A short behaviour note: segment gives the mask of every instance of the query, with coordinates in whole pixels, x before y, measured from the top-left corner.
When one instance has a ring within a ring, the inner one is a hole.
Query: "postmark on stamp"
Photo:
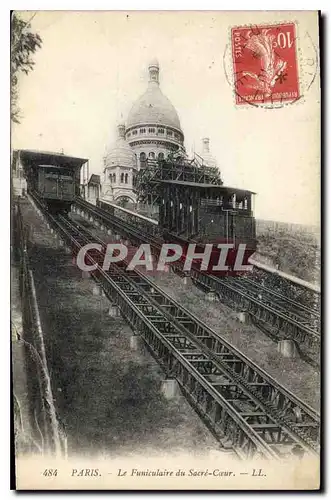
[[[297,57],[297,50],[296,27],[295,23],[285,23],[276,25],[250,26],[235,27],[231,29],[231,40],[232,58],[234,81],[235,101],[237,105],[246,104],[260,105],[264,104],[275,105],[283,103],[297,101],[300,97],[299,73]]]

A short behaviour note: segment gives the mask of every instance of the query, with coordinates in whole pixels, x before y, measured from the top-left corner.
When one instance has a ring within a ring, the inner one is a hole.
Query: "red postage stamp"
[[[231,34],[234,80],[236,99],[236,104],[247,104],[258,105],[263,103],[276,104],[299,100],[300,94],[298,72],[295,23],[284,23],[284,24],[260,26],[250,26],[232,28]]]

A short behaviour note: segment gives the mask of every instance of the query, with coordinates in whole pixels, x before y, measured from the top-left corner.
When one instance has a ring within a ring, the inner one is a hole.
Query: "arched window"
[[[114,172],[113,177],[113,182],[116,183],[116,175]]]
[[[128,182],[128,175],[126,172],[125,177],[125,184],[129,183]]]
[[[145,168],[146,166],[146,154],[143,152],[141,152],[140,155],[140,168]]]
[[[160,152],[158,155],[158,160],[161,161],[159,160],[164,160],[164,153]]]
[[[112,183],[113,179],[113,178],[112,174],[109,175],[110,183]]]
[[[155,153],[154,152],[150,152],[149,154],[149,158],[151,159],[155,159]]]
[[[119,182],[123,183],[124,181],[124,173],[121,173],[121,181]]]

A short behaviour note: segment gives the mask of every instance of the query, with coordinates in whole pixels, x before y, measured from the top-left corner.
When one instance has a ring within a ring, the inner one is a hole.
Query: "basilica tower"
[[[104,177],[102,183],[102,198],[112,202],[117,202],[122,199],[135,203],[135,196],[133,192],[133,174],[137,167],[135,155],[131,148],[125,140],[125,125],[122,123],[117,126],[117,138],[114,144],[108,149],[104,158]]]
[[[199,153],[200,155],[203,159],[205,165],[209,167],[217,167],[217,161],[210,151],[210,139],[206,137],[202,139],[202,147],[200,152]]]

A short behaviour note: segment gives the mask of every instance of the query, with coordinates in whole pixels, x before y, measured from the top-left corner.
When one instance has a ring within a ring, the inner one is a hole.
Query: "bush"
[[[271,259],[275,267],[277,267],[281,270],[307,281],[316,281],[320,266],[320,250],[317,241],[313,235],[302,232],[291,232],[283,229],[278,231],[267,230],[259,235],[258,246],[258,253]]]

